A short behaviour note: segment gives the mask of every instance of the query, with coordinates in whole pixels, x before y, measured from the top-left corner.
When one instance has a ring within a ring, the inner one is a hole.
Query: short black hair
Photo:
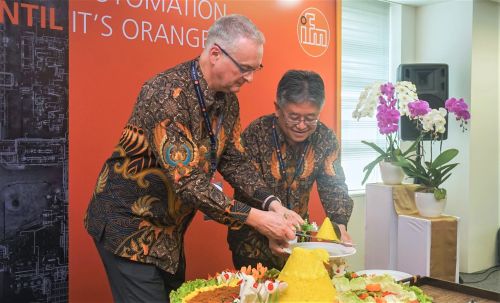
[[[280,107],[288,103],[300,103],[307,101],[314,103],[320,108],[323,106],[325,97],[324,87],[324,83],[320,75],[316,72],[303,70],[288,70],[282,77],[278,85],[276,97],[276,101]]]

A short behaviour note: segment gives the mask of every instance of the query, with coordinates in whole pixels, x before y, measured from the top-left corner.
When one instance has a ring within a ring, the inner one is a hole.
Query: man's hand
[[[277,201],[273,201],[268,210],[279,214],[294,226],[296,231],[300,230],[300,226],[304,223],[304,220],[295,212],[291,210],[290,210],[283,206]]]
[[[267,237],[268,239],[272,239],[281,243],[286,242],[295,238],[295,227],[293,222],[288,220],[284,215],[273,211],[264,211],[254,208],[252,208],[246,220],[246,224],[256,229],[260,233]]]
[[[342,242],[352,244],[352,239],[348,232],[347,233],[346,226],[343,224],[338,224],[339,230],[340,228],[341,236],[341,240]]]
[[[286,254],[286,251],[285,253],[284,248],[288,248],[289,247],[289,243],[287,242],[281,242],[271,239],[269,239],[269,245],[270,249],[273,254],[278,255]]]

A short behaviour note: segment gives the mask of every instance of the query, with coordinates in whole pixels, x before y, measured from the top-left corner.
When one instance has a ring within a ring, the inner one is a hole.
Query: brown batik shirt
[[[183,236],[196,211],[200,210],[216,221],[238,229],[245,223],[251,206],[260,207],[262,200],[253,197],[266,197],[270,192],[245,154],[240,138],[239,104],[235,94],[209,91],[197,63],[196,68],[214,133],[218,130],[217,143],[217,160],[218,170],[231,185],[241,191],[246,204],[228,198],[210,183],[210,141],[190,74],[191,60],[159,74],[143,85],[132,114],[112,154],[105,162],[98,177],[85,219],[85,226],[90,235],[115,254],[135,261],[154,264],[168,272],[175,273],[183,254]]]
[[[300,159],[305,142],[301,144],[294,149],[289,145],[276,122],[276,132],[282,155],[286,168],[287,181],[281,175],[278,157],[275,146],[272,127],[274,115],[268,115],[253,121],[242,134],[243,144],[248,155],[273,193],[282,200],[283,205],[288,206],[303,218],[308,218],[308,205],[310,193],[314,182],[316,181],[321,202],[327,215],[333,223],[347,225],[353,208],[353,201],[348,195],[348,189],[345,183],[345,179],[339,156],[340,146],[333,131],[326,127],[323,123],[319,122],[316,131],[307,139],[309,146],[305,155],[301,171],[292,183],[296,167]],[[279,257],[272,254],[269,248],[267,239],[250,227],[245,226],[238,230],[229,228],[228,241],[230,248],[235,255],[261,260],[265,265],[281,269],[286,261],[285,257]],[[236,190],[235,199],[245,200],[241,191]],[[287,192],[291,185],[291,191],[287,198]]]

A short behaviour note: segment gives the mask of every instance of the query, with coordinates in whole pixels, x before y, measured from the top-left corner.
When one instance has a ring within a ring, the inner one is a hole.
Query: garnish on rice
[[[311,223],[307,220],[309,219],[305,219],[303,224],[300,226],[300,230],[297,232],[301,232],[299,233],[307,235],[312,235],[316,233],[318,231],[318,227],[315,221]],[[307,236],[299,236],[297,240],[299,242],[306,242],[310,240]]]
[[[316,223],[317,222],[313,222],[309,223],[308,219],[305,219],[303,224],[301,225],[301,229],[300,231],[304,233],[312,232],[316,232],[318,231],[318,227]]]

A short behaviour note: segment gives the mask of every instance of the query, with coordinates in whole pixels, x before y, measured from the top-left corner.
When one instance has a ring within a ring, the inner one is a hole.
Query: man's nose
[[[249,83],[253,81],[253,79],[254,71],[251,71],[243,75],[243,77],[245,80],[245,81],[249,82]]]
[[[296,126],[296,128],[302,130],[307,128],[308,127],[305,123],[305,120],[303,119],[302,118]]]

